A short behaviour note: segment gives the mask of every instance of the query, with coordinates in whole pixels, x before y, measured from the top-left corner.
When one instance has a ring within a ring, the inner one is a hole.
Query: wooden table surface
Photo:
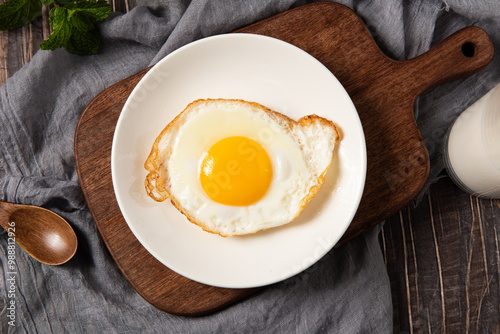
[[[431,187],[418,207],[408,206],[386,221],[380,239],[391,284],[394,306],[394,333],[500,333],[500,200],[479,199],[468,195],[459,190],[446,176]],[[0,85],[31,59],[39,48],[39,44],[49,35],[48,12],[45,7],[41,16],[31,24],[9,32],[0,32]],[[125,12],[134,7],[133,0],[112,0],[113,10]]]

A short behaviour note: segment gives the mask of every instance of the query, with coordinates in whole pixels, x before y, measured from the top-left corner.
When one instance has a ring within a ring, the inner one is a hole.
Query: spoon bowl
[[[20,247],[22,247],[27,253],[40,262],[51,265],[59,265],[67,262],[75,255],[78,243],[76,235],[73,229],[67,221],[55,213],[44,208],[28,205],[16,204],[0,201],[0,225],[4,228]]]

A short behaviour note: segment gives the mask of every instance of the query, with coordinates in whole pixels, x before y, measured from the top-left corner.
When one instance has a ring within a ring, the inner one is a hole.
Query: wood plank
[[[430,192],[418,208],[407,207],[396,216],[390,218],[384,227],[382,236],[392,288],[395,311],[395,331],[461,333],[498,333],[500,321],[499,307],[500,303],[500,263],[499,258],[500,200],[479,199],[463,193],[447,177],[431,187]]]
[[[10,75],[9,76],[8,67],[9,63],[8,59],[9,37],[9,32],[7,31],[0,31],[0,87],[5,82]],[[14,45],[14,43],[10,41],[10,44]]]
[[[0,85],[1,85],[20,68],[29,62],[34,55],[39,50],[39,46],[46,36],[48,23],[48,17],[44,17],[40,16],[31,23],[15,30],[7,31],[0,31]]]

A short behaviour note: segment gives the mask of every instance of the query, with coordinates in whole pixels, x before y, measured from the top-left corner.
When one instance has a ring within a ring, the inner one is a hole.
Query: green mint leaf
[[[69,41],[71,37],[72,32],[72,28],[70,23],[68,19],[68,12],[62,7],[53,7],[50,11],[49,18],[49,22],[53,29],[53,31],[49,37],[40,46],[42,50],[54,50],[65,45]]]
[[[51,5],[54,1],[55,0],[41,0],[41,3],[46,6],[47,6]]]
[[[64,47],[68,51],[80,55],[86,55],[98,53],[100,42],[100,35],[97,27],[95,23],[104,19],[108,16],[111,10],[111,6],[105,0],[92,1],[87,1],[69,2],[64,6],[57,6],[51,9],[49,17],[49,22],[53,29],[53,32],[46,41],[41,44],[41,49],[46,50],[54,50],[60,47]]]
[[[65,7],[75,15],[81,14],[82,15],[88,16],[95,22],[103,20],[110,14],[111,9],[111,5],[104,0],[93,1],[89,0],[87,1],[79,1],[71,3],[68,3]]]
[[[40,15],[42,6],[40,0],[9,0],[0,4],[0,30],[9,30],[13,29],[18,28],[31,22],[38,16]]]
[[[80,55],[88,55],[95,54],[99,51],[100,41],[100,35],[98,29],[94,29],[89,31],[84,32],[80,32],[72,35],[69,41],[65,45],[65,49],[69,52]]]
[[[71,16],[70,17],[70,22],[73,27],[77,30],[83,32],[89,31],[95,29],[94,21],[91,16],[83,12],[73,12]]]

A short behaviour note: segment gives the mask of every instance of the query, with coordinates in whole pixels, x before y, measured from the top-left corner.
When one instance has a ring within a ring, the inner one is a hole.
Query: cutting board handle
[[[459,30],[425,53],[412,59],[404,61],[404,67],[400,65],[401,75],[395,76],[402,79],[405,84],[414,83],[412,89],[417,96],[429,89],[441,84],[471,75],[486,67],[493,58],[494,54],[494,47],[488,35],[482,28],[471,26]]]

